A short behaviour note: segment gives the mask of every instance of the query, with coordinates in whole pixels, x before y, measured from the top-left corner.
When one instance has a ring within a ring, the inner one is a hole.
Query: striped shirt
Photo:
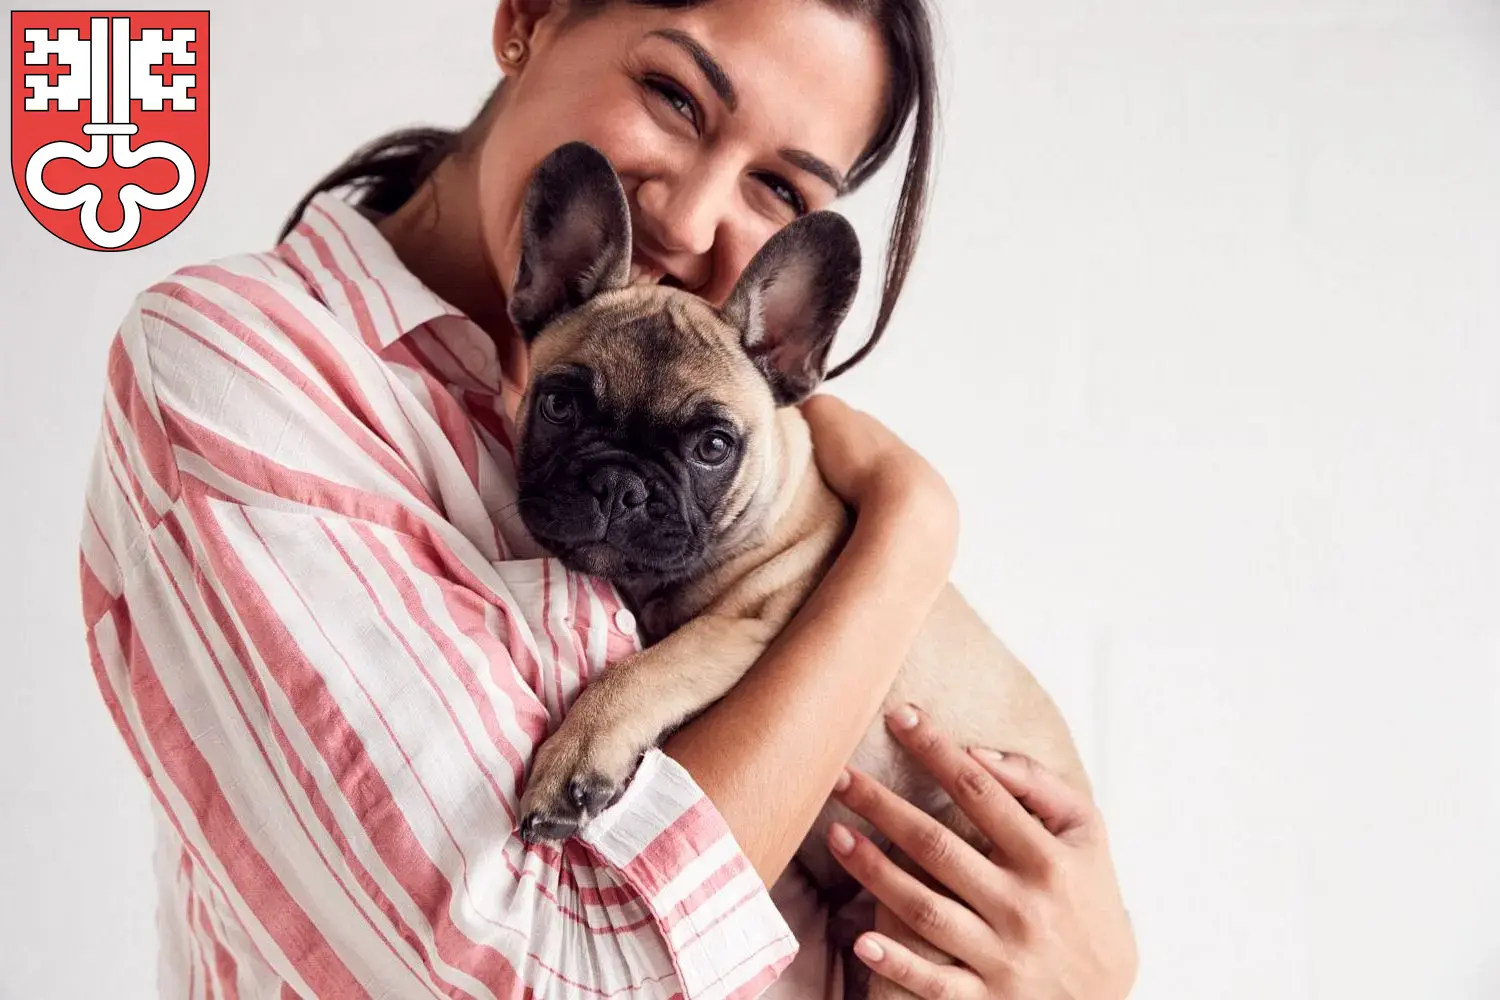
[[[158,830],[160,985],[163,997],[741,998],[760,994],[791,961],[797,944],[726,824],[686,771],[659,751],[648,754],[623,798],[562,847],[528,846],[516,836],[516,808],[528,760],[592,675],[640,648],[633,619],[612,587],[545,557],[518,521],[512,452],[514,388],[504,379],[491,338],[407,271],[373,223],[339,198],[316,197],[290,238],[272,251],[182,269],[137,297],[112,344],[100,437],[91,472],[81,550],[82,597],[90,656],[105,701],[152,794]]]

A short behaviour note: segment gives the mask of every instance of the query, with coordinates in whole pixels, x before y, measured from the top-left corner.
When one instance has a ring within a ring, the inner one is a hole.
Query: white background
[[[1143,950],[1140,1000],[1492,1000],[1500,995],[1500,178],[1500,4],[1478,0],[950,0],[944,4],[946,145],[924,253],[885,348],[834,389],[885,419],[932,458],[955,486],[966,518],[958,582],[1064,704],[1097,778]],[[125,255],[82,252],[43,233],[13,196],[0,196],[3,356],[0,362],[0,506],[9,552],[0,590],[6,679],[0,719],[0,998],[149,997],[154,991],[154,936],[145,787],[99,700],[81,637],[75,547],[85,463],[96,431],[107,341],[134,292],[177,266],[266,245],[305,185],[366,139],[402,123],[466,121],[493,81],[488,0],[212,3],[212,171],[202,203],[169,239]],[[889,185],[849,204],[873,248]],[[871,313],[851,323],[847,351]]]

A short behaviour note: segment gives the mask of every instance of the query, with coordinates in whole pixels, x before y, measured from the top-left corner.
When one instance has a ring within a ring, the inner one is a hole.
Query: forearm
[[[822,807],[838,775],[868,729],[947,576],[951,558],[951,530],[940,525],[928,530],[912,530],[913,508],[869,508],[862,514],[848,544],[818,588],[753,668],[724,698],[666,742],[665,750],[687,769],[720,811],[741,846],[767,885],[780,876]]]

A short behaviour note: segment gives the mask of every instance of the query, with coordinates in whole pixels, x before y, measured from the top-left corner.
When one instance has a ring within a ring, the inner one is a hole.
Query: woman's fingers
[[[891,981],[924,1000],[981,1000],[985,994],[985,984],[975,973],[960,966],[939,965],[917,955],[903,945],[881,934],[866,933],[855,943],[854,952],[873,972]]]
[[[974,747],[969,753],[1003,784],[1008,791],[1056,837],[1067,840],[1076,839],[1076,835],[1093,830],[1096,811],[1092,802],[1054,772],[1026,756]]]
[[[827,834],[830,850],[845,869],[914,933],[945,953],[967,962],[979,961],[995,948],[994,935],[984,921],[968,908],[925,885],[903,870],[868,839],[840,823],[832,823]]]
[[[1049,869],[1054,863],[1057,845],[1051,833],[1027,811],[1010,791],[985,767],[932,724],[929,716],[912,706],[907,706],[888,715],[888,727],[894,736],[936,779],[957,805],[993,844],[998,852],[1014,867],[1031,871]]]
[[[850,770],[835,791],[836,798],[883,833],[919,867],[951,890],[993,924],[1003,911],[1008,875],[940,822],[869,777]]]

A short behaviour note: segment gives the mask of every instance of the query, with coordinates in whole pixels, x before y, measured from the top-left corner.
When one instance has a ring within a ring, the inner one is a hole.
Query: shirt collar
[[[313,197],[297,224],[276,252],[303,277],[315,295],[350,329],[358,331],[373,350],[382,350],[415,329],[441,316],[465,317],[463,313],[426,286],[400,260],[377,226],[360,210],[327,191]]]

